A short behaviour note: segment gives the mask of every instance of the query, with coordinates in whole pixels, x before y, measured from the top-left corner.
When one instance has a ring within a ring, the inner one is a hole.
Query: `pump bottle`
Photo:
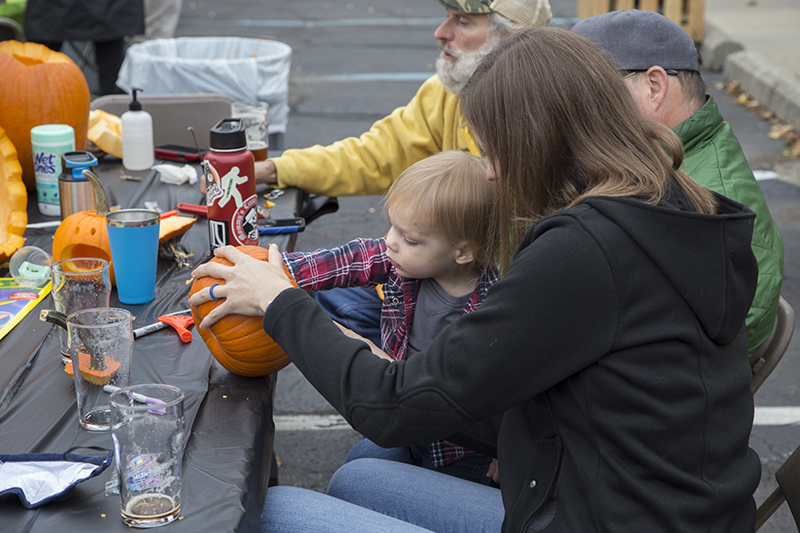
[[[137,92],[142,90],[138,88],[132,88],[132,99],[129,105],[129,110],[121,115],[121,125],[123,160],[123,166],[129,170],[146,170],[151,168],[154,163],[153,128],[151,115],[147,112],[142,110],[142,105],[137,99]]]

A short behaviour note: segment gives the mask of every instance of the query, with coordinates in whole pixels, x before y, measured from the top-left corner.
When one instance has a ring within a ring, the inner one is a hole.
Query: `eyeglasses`
[[[646,72],[646,70],[621,70],[620,72],[622,75],[622,79],[626,79],[634,75],[642,72]],[[665,71],[668,75],[672,75],[677,76],[679,71],[671,69],[665,69]]]

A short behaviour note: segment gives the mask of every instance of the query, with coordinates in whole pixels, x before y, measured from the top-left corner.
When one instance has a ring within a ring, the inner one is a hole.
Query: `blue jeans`
[[[364,532],[410,532],[429,531],[463,533],[500,531],[504,515],[500,490],[399,462],[374,459],[360,459],[345,464],[332,476],[327,495],[308,490],[290,487],[272,487],[268,490],[259,532],[336,531],[359,533]]]
[[[487,456],[476,455],[457,460],[447,465],[439,467],[433,465],[428,444],[407,447],[385,448],[379,446],[366,438],[354,445],[345,458],[345,463],[358,459],[367,458],[380,459],[414,465],[476,483],[497,487],[498,485],[490,478],[486,476],[491,460]]]
[[[340,288],[323,291],[313,291],[309,293],[332,318],[344,326],[381,347],[380,321],[382,302],[375,289],[369,289],[361,287],[352,287],[350,288]]]

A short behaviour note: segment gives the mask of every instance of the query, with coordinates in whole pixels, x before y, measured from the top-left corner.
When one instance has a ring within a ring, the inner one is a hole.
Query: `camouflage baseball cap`
[[[477,14],[495,12],[522,26],[538,26],[547,24],[551,17],[551,10],[548,0],[439,0],[440,3],[448,9],[458,12]]]
[[[439,0],[440,3],[448,9],[458,12],[479,14],[482,13],[491,13],[490,5],[493,0]]]

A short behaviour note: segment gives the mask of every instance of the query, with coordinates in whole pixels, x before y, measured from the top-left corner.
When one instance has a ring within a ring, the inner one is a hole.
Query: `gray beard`
[[[440,80],[447,91],[459,96],[480,62],[488,53],[492,51],[499,42],[499,38],[495,34],[490,32],[485,43],[478,49],[472,52],[461,52],[451,48],[445,43],[440,41],[439,48],[442,53],[446,52],[455,57],[456,61],[450,61],[440,55],[436,62],[436,70]]]

